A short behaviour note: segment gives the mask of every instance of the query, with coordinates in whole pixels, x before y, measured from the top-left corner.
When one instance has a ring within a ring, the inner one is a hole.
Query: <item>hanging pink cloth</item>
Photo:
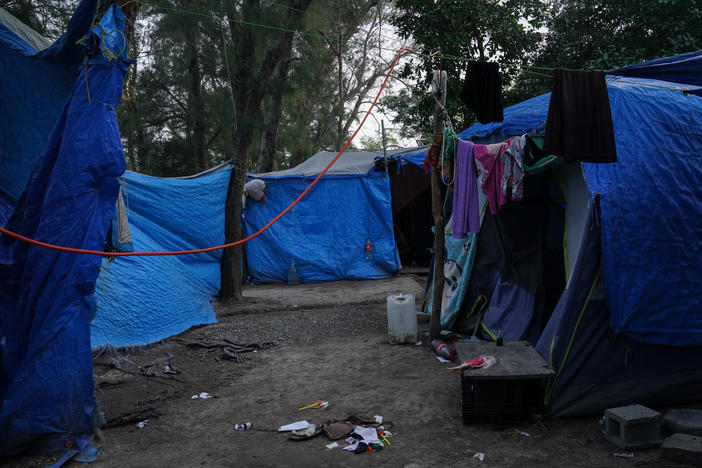
[[[473,151],[476,164],[481,173],[480,182],[483,192],[487,195],[489,207],[492,214],[496,214],[500,209],[510,198],[502,191],[502,185],[504,170],[504,164],[502,156],[508,144],[502,143],[487,145],[475,145]]]

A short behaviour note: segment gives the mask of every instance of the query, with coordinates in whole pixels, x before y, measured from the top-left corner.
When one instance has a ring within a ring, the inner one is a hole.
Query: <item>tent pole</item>
[[[443,203],[441,191],[441,176],[438,164],[437,165],[432,168],[431,175],[431,186],[432,212],[434,220],[435,233],[434,244],[434,260],[432,305],[430,321],[430,336],[432,340],[439,337],[441,329],[441,308],[444,280],[444,232]],[[440,147],[443,135],[442,119],[446,98],[447,81],[445,72],[434,71],[434,75],[438,77],[437,103],[434,114],[432,146],[429,151],[433,151],[436,144]]]

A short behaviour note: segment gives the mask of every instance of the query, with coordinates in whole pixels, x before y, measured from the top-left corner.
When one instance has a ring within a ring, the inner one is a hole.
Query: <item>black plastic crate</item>
[[[520,379],[478,380],[462,378],[462,403],[463,421],[464,425],[479,424],[504,425],[519,423],[525,417],[527,390],[525,381]]]

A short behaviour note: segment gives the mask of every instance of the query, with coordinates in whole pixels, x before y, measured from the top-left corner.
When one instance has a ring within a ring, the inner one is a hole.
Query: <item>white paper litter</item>
[[[354,433],[359,435],[363,438],[359,441],[366,443],[366,444],[379,443],[380,439],[378,437],[377,430],[373,427],[368,427],[356,426]]]
[[[526,437],[530,437],[530,434],[526,432],[522,431],[519,430],[515,428],[515,430],[514,428],[515,434],[522,435]]]
[[[326,446],[327,449],[333,449],[339,446],[340,445],[336,442],[334,442],[327,445]]]
[[[422,341],[418,341],[414,344],[417,346],[421,346],[422,345]]]
[[[148,424],[149,420],[147,419],[137,423],[136,427],[137,426],[138,428],[142,428],[144,427]]]
[[[308,421],[303,420],[299,421],[282,426],[278,429],[278,432],[283,432],[297,430],[302,430],[306,429],[309,425]]]
[[[213,396],[206,392],[203,392],[195,396],[194,394],[191,398],[192,399],[205,399],[210,398]]]
[[[475,458],[482,462],[484,460],[485,454],[481,452],[478,452],[472,457]]]
[[[359,440],[356,439],[352,437],[348,437],[345,441],[347,445],[342,450],[353,451],[357,448],[359,441]]]
[[[383,421],[383,417],[379,415],[375,415],[374,418],[376,423],[381,424]]]
[[[448,363],[453,361],[444,358],[440,356],[436,356],[436,359],[443,363]]]

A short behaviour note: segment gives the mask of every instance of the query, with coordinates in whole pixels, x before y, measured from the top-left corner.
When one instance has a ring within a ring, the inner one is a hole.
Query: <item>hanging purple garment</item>
[[[474,144],[472,142],[460,140],[457,149],[455,165],[455,177],[453,199],[453,238],[465,238],[468,232],[475,233],[479,232],[480,228],[480,221],[479,204],[476,172],[473,155]]]

